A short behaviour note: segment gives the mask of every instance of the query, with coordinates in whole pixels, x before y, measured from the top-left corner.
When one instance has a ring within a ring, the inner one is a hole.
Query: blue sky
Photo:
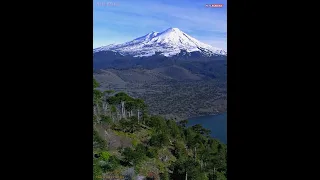
[[[195,38],[203,42],[226,50],[227,48],[227,0],[144,0],[94,0],[93,29],[93,48],[114,43],[123,43],[129,41],[153,31],[161,32],[171,27],[175,27]],[[206,8],[204,4],[224,4],[224,8]],[[117,5],[115,6],[98,6],[97,3],[114,3]]]

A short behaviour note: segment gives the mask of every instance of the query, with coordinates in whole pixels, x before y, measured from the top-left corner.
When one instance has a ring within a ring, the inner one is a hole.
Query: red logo
[[[223,4],[206,4],[206,7],[215,8],[222,8],[223,6]]]

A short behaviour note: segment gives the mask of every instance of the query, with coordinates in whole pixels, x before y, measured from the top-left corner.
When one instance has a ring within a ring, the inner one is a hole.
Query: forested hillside
[[[101,85],[100,90],[107,90],[111,89],[125,92],[131,96],[140,98],[144,100],[148,106],[149,113],[153,115],[160,115],[179,120],[208,115],[218,114],[226,112],[227,108],[226,70],[227,60],[201,60],[201,58],[195,59],[186,59],[180,60],[175,57],[168,59],[164,58],[154,59],[157,57],[150,57],[138,66],[126,67],[122,66],[117,68],[113,67],[109,69],[100,69],[95,71],[94,76]]]
[[[99,83],[93,79],[93,165],[93,180],[109,179],[112,177],[120,179],[137,179],[186,180],[222,180],[227,179],[227,169],[226,165],[227,157],[227,146],[217,140],[210,137],[210,131],[205,129],[199,125],[191,127],[186,127],[187,122],[186,120],[178,122],[171,120],[167,120],[161,116],[151,116],[148,112],[148,106],[143,100],[131,97],[123,92],[115,92],[111,90],[103,91],[98,91]]]

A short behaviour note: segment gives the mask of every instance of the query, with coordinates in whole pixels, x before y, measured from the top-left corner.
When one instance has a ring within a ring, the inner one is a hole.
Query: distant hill
[[[153,70],[153,71],[158,72],[171,78],[175,80],[201,80],[201,76],[194,74],[190,71],[180,66],[174,65],[170,66],[162,67],[154,69]]]

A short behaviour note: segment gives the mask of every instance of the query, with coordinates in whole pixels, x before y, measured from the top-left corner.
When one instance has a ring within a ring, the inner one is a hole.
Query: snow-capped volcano
[[[207,44],[201,42],[183,32],[177,28],[170,28],[160,33],[156,32],[151,32],[146,35],[125,43],[116,45],[110,45],[97,48],[93,50],[94,52],[105,51],[114,51],[124,55],[131,55],[137,57],[147,56],[151,56],[158,52],[165,56],[169,57],[178,54],[181,50],[185,50],[188,52],[193,52],[198,51],[202,52],[204,56],[223,55],[227,56],[227,52],[221,49],[213,47]]]

